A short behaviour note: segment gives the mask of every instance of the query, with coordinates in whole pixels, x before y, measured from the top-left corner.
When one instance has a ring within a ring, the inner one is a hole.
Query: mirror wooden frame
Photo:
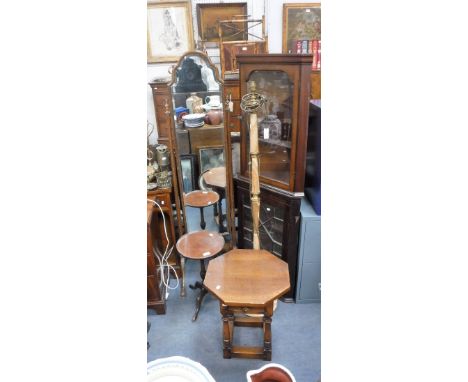
[[[225,195],[226,201],[226,214],[227,232],[230,238],[227,242],[227,250],[232,249],[236,242],[234,212],[233,178],[232,171],[232,150],[229,131],[225,123],[228,119],[227,112],[227,108],[223,99],[224,127],[224,132],[223,136],[225,153],[226,183]],[[176,197],[180,198],[182,213],[184,232],[185,234],[187,230],[185,205],[183,202],[183,183],[180,162],[181,156],[178,149],[176,137],[175,115],[174,104],[171,111],[171,132],[172,148],[176,164],[173,169],[176,173],[178,186],[176,192]],[[217,68],[206,54],[200,51],[189,51],[184,53],[173,67],[171,73],[171,79],[168,85],[172,96],[172,86],[176,84],[177,80],[177,68],[181,67],[184,60],[188,57],[197,56],[204,60],[209,68],[213,71],[215,79],[220,87],[219,93],[221,98],[223,97],[224,82],[221,77]]]

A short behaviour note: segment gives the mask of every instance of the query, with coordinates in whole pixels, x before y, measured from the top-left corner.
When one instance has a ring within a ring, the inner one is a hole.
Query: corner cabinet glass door
[[[267,97],[267,103],[263,112],[258,114],[258,134],[260,158],[260,176],[280,184],[289,189],[291,170],[290,172],[291,162],[292,131],[291,127],[293,103],[293,93],[294,85],[290,80],[288,74],[282,71],[253,71],[249,77],[249,81],[254,81],[257,87],[257,92]],[[245,152],[247,163],[249,160],[249,152]],[[249,135],[247,135],[247,147],[249,147]]]
[[[298,55],[263,54],[259,55],[238,55],[240,75],[241,98],[249,93],[250,89],[249,83],[254,82],[256,91],[266,97],[267,101],[263,109],[257,112],[258,122],[259,157],[260,167],[260,182],[289,192],[300,193],[304,192],[305,158],[307,143],[308,107],[310,92],[310,68],[312,56]],[[250,118],[245,112],[242,119],[241,152],[241,175],[248,178],[250,174],[250,162],[249,149],[250,143],[249,128]]]

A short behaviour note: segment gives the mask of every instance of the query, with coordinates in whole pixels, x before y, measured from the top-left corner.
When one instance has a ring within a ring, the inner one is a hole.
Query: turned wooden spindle
[[[248,84],[249,88],[249,93],[244,96],[241,103],[241,108],[250,114],[249,117],[250,154],[251,170],[251,205],[253,229],[253,249],[260,249],[259,230],[260,202],[259,162],[258,133],[258,121],[256,112],[266,101],[265,97],[257,93],[256,92],[256,86],[254,81],[250,81]]]

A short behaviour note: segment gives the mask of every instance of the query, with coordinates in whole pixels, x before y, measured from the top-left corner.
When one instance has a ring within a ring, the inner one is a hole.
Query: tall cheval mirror
[[[223,102],[223,82],[220,78],[218,70],[204,53],[197,51],[189,51],[182,56],[172,70],[172,78],[169,84],[172,96],[173,116],[173,132],[179,191],[181,196],[184,224],[187,233],[204,229],[221,233],[226,241],[225,250],[232,249],[235,241],[231,155],[231,149],[224,122],[225,106]]]

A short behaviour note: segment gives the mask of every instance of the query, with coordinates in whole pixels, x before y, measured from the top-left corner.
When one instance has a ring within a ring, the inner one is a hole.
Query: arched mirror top
[[[223,82],[219,75],[219,72],[208,56],[200,51],[188,51],[182,56],[173,68],[171,81],[168,85],[172,87],[172,93],[188,93],[196,91],[211,92],[220,92],[222,89]]]

